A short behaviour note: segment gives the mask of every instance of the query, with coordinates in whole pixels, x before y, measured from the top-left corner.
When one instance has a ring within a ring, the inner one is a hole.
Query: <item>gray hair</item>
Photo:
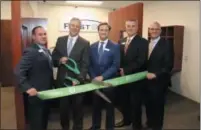
[[[155,25],[160,28],[161,28],[161,26],[159,22],[155,21],[148,27],[152,27],[150,26]]]
[[[70,20],[70,24],[72,21],[78,21],[80,24],[81,26],[81,20],[78,18],[74,17]]]

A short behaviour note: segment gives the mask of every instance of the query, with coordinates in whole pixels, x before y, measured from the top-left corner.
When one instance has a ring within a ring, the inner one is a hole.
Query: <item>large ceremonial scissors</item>
[[[78,79],[70,77],[71,76],[66,75],[65,78],[65,80],[68,80],[72,82],[76,82],[76,84],[80,84],[81,82],[84,83],[90,83],[100,86],[105,86],[110,87],[113,85],[108,83],[107,83],[103,81],[91,80],[92,81],[88,80],[88,81],[83,79],[83,78],[78,78]],[[68,59],[68,60],[66,64],[63,64],[67,69],[71,71],[75,74],[76,74],[77,77],[79,77],[80,73],[79,69],[78,68],[77,64],[73,59],[69,58]],[[102,92],[99,90],[95,90],[95,93],[103,99],[109,103],[112,103],[110,99]],[[67,87],[68,86],[72,86],[65,83],[63,84]],[[71,67],[70,63],[71,61],[72,65]]]

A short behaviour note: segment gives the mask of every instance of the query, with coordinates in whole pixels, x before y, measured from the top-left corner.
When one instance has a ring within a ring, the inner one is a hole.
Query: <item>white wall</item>
[[[11,20],[11,1],[1,1],[1,19],[6,20]],[[23,2],[25,1],[21,2],[21,17],[33,17],[33,13],[32,8],[31,8],[29,3],[27,2]]]
[[[143,31],[143,36],[147,38],[148,26],[149,26],[151,22],[156,21],[161,22],[162,26],[167,25],[184,25],[185,28],[184,35],[183,61],[182,72],[172,77],[173,86],[172,90],[182,95],[198,102],[200,102],[199,85],[199,73],[200,61],[199,63],[200,57],[200,45],[199,36],[200,38],[199,25],[200,20],[199,9],[200,11],[199,1],[164,1],[160,2],[154,1],[150,2],[146,1],[148,2],[144,2]],[[187,58],[187,60],[184,59]]]
[[[48,20],[48,25],[47,29],[48,37],[48,47],[52,47],[55,46],[56,41],[59,36],[67,35],[69,33],[67,32],[59,32],[59,24],[60,20],[64,18],[75,17],[83,18],[93,20],[104,22],[108,22],[108,13],[112,10],[108,9],[106,9],[87,7],[80,7],[76,8],[72,6],[59,6],[42,3],[38,3],[37,1],[31,1],[29,2],[21,2],[21,17],[28,17],[43,18],[47,18]],[[11,2],[9,1],[5,1],[1,2],[1,19],[11,19]],[[88,40],[92,43],[98,40],[98,34],[96,33],[90,33],[82,32],[79,34]]]
[[[21,5],[21,15],[22,19],[24,17],[33,17],[34,15],[33,11],[29,2],[25,1],[22,1],[20,7]]]
[[[108,20],[108,12],[112,11],[108,9],[91,8],[87,7],[80,7],[76,8],[71,6],[58,6],[47,4],[40,3],[39,5],[38,3],[37,9],[41,11],[36,11],[38,10],[34,9],[36,6],[33,8],[34,12],[34,17],[39,18],[47,18],[48,20],[48,25],[47,29],[48,35],[48,43],[49,43],[48,47],[52,47],[55,46],[56,41],[59,35],[60,36],[66,35],[69,33],[67,32],[59,32],[59,23],[61,19],[65,18],[74,17],[72,16],[76,17],[94,20],[107,22]],[[98,40],[98,36],[97,33],[89,33],[83,32],[79,34],[88,40],[92,43]]]
[[[1,19],[8,20],[12,19],[11,18],[11,2],[9,1],[1,1]]]

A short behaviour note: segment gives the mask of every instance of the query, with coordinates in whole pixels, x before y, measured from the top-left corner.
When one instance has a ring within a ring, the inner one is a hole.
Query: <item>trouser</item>
[[[78,94],[76,95],[75,95],[63,97],[60,100],[60,122],[63,130],[70,130],[69,126],[70,116],[70,107],[72,107],[73,121],[73,130],[82,130],[83,128],[83,110],[82,106],[83,96],[82,94]]]
[[[131,96],[130,94],[131,106],[131,111],[132,115],[131,120],[133,129],[141,129],[142,127],[142,107],[145,95],[145,91],[144,91],[146,86],[145,85],[145,81],[143,80],[141,81],[139,81],[135,83],[132,83],[132,87],[131,85],[130,90]]]
[[[116,104],[118,109],[122,114],[123,120],[124,122],[129,124],[130,122],[131,124],[131,107],[129,106],[131,106],[130,102],[131,104],[130,97],[130,85],[132,84],[125,84],[127,85],[123,85],[116,88]]]
[[[27,111],[28,125],[29,123],[28,128],[30,130],[45,130],[47,129],[49,113],[50,108],[49,107],[49,102],[47,101],[43,101],[38,98],[39,97],[33,96],[35,97],[28,97],[28,106]]]
[[[105,129],[108,130],[114,130],[114,108],[113,104],[107,102],[100,97],[94,93],[93,98],[93,105],[92,122],[92,130],[96,130],[100,129],[101,125],[101,112],[103,105],[105,105],[106,111],[106,121],[105,125],[106,123]],[[113,88],[108,88],[110,89],[100,90],[101,91],[113,102],[114,100],[114,95]]]
[[[154,130],[162,130],[163,126],[164,114],[164,109],[166,98],[167,93],[168,85],[162,82],[158,82],[157,80],[147,81],[146,94],[146,98],[145,102],[147,117],[147,123],[148,127],[152,128]]]

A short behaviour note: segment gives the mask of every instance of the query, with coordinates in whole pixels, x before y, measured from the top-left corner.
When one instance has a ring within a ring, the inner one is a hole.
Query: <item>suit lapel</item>
[[[63,43],[64,47],[64,52],[65,56],[68,56],[67,47],[68,40],[68,36],[66,36],[66,39],[65,37],[63,42],[65,43]]]
[[[42,57],[43,55],[43,58],[47,59],[48,64],[51,70],[52,68],[52,59],[49,58],[48,55],[45,54],[44,50],[40,48],[37,44],[33,43],[32,46],[32,48],[38,49],[37,50],[41,55]],[[51,57],[51,54],[50,55]]]
[[[97,60],[99,60],[98,48],[99,42],[94,43],[95,45],[93,50],[91,51],[93,51],[92,56],[94,53],[95,60],[99,61]],[[97,57],[98,57],[98,58],[97,59]]]
[[[79,35],[72,49],[70,55],[69,53],[69,57],[73,55],[74,53],[78,53],[76,51],[79,47],[80,38]],[[67,49],[67,48],[66,47],[66,49]]]
[[[126,53],[124,54],[127,55],[131,48],[132,44],[134,44],[137,37],[137,36],[138,35],[134,36],[135,37],[131,40]],[[127,42],[127,38],[128,38],[127,36],[126,40]],[[124,44],[124,48],[125,50],[125,46]]]
[[[161,40],[161,38],[156,44],[152,51],[150,55],[150,59],[149,57],[150,60],[155,54],[160,47],[162,43]],[[149,43],[150,43],[150,42],[149,41]]]

